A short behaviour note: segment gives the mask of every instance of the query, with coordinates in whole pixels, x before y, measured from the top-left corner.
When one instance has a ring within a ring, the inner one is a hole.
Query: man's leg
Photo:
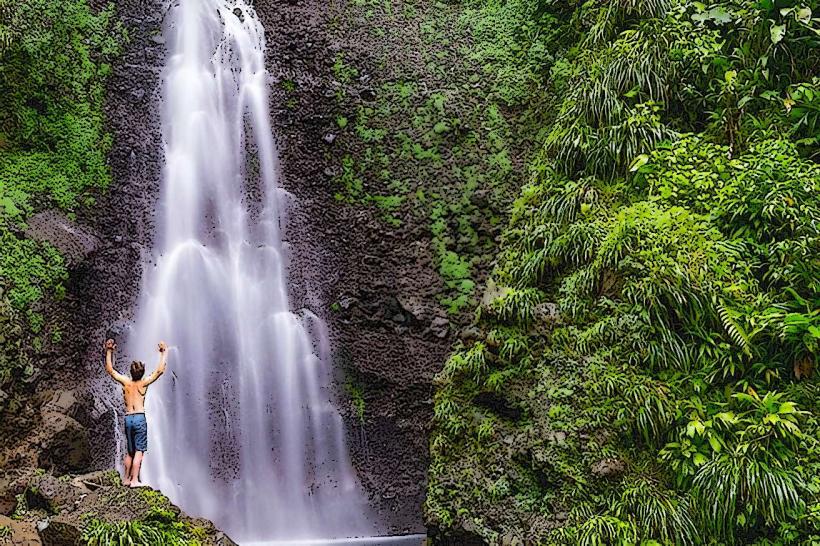
[[[133,457],[130,483],[130,487],[139,487],[143,486],[139,479],[141,465],[144,457],[144,454],[147,449],[147,423],[144,414],[135,414],[134,419],[135,423],[134,432],[134,444],[135,452]]]
[[[131,467],[130,483],[130,487],[140,487],[144,484],[139,483],[139,475],[140,469],[144,454],[142,451],[136,451],[133,457],[133,461]]]
[[[130,453],[126,453],[124,460],[124,472],[123,485],[127,486],[130,485],[131,479],[131,475],[132,463],[133,459]]]

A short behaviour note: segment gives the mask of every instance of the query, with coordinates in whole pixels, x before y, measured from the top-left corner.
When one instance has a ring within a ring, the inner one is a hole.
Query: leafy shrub
[[[54,249],[25,238],[23,231],[29,215],[44,208],[59,207],[68,211],[92,204],[94,192],[106,188],[109,178],[105,157],[112,141],[103,128],[104,81],[110,72],[109,61],[117,52],[125,33],[113,19],[113,5],[94,13],[86,1],[23,0],[19,2],[0,2],[0,243],[4,251],[0,255],[0,295],[11,307],[0,307],[0,322],[6,335],[0,358],[0,388],[30,368],[22,339],[42,329],[44,320],[37,307],[44,296],[61,297],[67,273],[62,259]],[[21,328],[19,314],[26,317],[27,328]]]
[[[200,544],[199,537],[192,527],[178,520],[172,513],[161,510],[152,510],[144,519],[129,521],[107,522],[92,517],[87,519],[82,530],[81,541],[88,546],[107,546],[113,544],[132,546],[195,546]]]
[[[552,42],[561,39],[559,27],[554,14],[538,9],[538,4],[525,0],[514,0],[509,2],[488,1],[466,10],[462,16],[462,24],[469,28],[473,36],[473,43],[465,50],[470,58],[478,63],[492,79],[492,92],[507,106],[517,105],[530,99],[538,88],[552,61]]]
[[[513,205],[492,278],[499,296],[476,313],[483,338],[458,347],[437,379],[427,507],[429,521],[446,529],[468,529],[490,543],[508,534],[533,543],[610,544],[693,544],[697,543],[808,544],[818,539],[817,516],[820,510],[816,366],[820,336],[820,237],[820,172],[816,163],[814,70],[817,64],[816,4],[731,1],[713,4],[656,2],[591,2],[576,7],[570,23],[578,40],[556,54],[546,85],[559,98],[544,134],[544,152],[532,164],[533,178]],[[553,26],[563,7],[537,4],[557,17],[543,22]]]

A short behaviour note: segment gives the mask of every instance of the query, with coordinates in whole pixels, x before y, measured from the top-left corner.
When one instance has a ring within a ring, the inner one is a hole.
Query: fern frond
[[[742,349],[745,354],[750,357],[752,356],[752,345],[750,337],[739,323],[737,319],[739,318],[740,314],[730,308],[726,305],[725,301],[721,300],[718,306],[718,314],[721,320],[723,326],[732,341]]]

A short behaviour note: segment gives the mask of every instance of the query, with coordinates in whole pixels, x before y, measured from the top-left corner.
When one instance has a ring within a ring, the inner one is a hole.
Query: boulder
[[[0,536],[0,544],[62,546],[76,546],[80,544],[83,530],[90,516],[108,523],[155,520],[159,512],[169,525],[185,525],[197,538],[202,546],[235,546],[234,542],[207,520],[190,518],[159,492],[148,489],[134,489],[123,487],[115,470],[96,472],[76,476],[68,475],[59,478],[39,470],[30,469],[13,474],[8,473],[0,475],[14,480],[14,487],[25,488],[25,504],[18,511],[18,517],[13,520],[5,516],[0,516],[0,525],[11,528],[11,543]]]
[[[418,321],[426,322],[431,320],[435,317],[435,313],[438,311],[438,307],[421,297],[405,293],[399,293],[397,296],[398,303],[404,311]]]
[[[63,414],[72,418],[76,418],[81,411],[81,405],[74,390],[57,390],[48,402],[44,404],[42,409],[46,411],[53,411]]]
[[[82,534],[81,523],[77,518],[62,517],[58,515],[50,519],[45,521],[37,527],[43,546],[74,546],[81,544],[80,539]]]
[[[606,458],[594,463],[591,468],[591,472],[598,477],[605,478],[616,478],[623,474],[626,470],[626,464],[622,460],[615,458]]]
[[[4,538],[0,535],[0,544],[7,544],[13,546],[41,546],[42,542],[33,524],[29,522],[14,520],[4,515],[0,515],[0,528],[5,528],[9,530],[9,534]]]
[[[12,514],[17,506],[17,496],[20,492],[16,486],[14,479],[10,476],[0,474],[0,516],[7,516]]]
[[[83,261],[100,246],[100,238],[88,228],[79,225],[70,219],[62,212],[55,210],[47,210],[38,213],[29,218],[27,223],[26,236],[39,242],[45,242],[55,247],[66,260],[69,266],[77,265]]]
[[[56,514],[65,509],[73,507],[76,502],[78,502],[83,490],[74,486],[68,481],[60,479],[51,474],[43,474],[31,479],[25,493],[26,504],[29,509],[41,509],[51,514]]]
[[[523,546],[524,542],[517,536],[512,532],[508,532],[501,536],[501,546]]]
[[[86,470],[91,464],[91,454],[87,430],[73,418],[58,412],[46,410],[42,412],[43,419],[41,435],[42,441],[38,462],[38,466],[45,468],[52,468],[58,473],[65,473]]]
[[[549,323],[550,322],[554,322],[559,316],[557,303],[547,302],[536,305],[533,312],[536,321]]]
[[[481,305],[486,308],[490,308],[493,302],[497,299],[502,297],[509,292],[509,287],[500,287],[495,283],[494,279],[491,277],[487,280],[485,290],[481,299]]]
[[[76,487],[83,488],[92,491],[99,489],[103,487],[120,485],[122,484],[120,476],[118,472],[113,470],[106,470],[104,471],[96,471],[76,476],[71,480],[71,484]]]
[[[449,319],[442,317],[437,317],[432,320],[430,327],[430,331],[439,338],[443,338],[447,336],[449,332],[450,324]]]

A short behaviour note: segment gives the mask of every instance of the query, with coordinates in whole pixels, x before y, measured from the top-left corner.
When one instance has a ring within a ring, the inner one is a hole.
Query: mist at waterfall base
[[[277,186],[278,169],[269,116],[264,31],[252,8],[242,0],[176,0],[166,17],[167,63],[163,79],[162,129],[166,162],[157,216],[156,243],[144,277],[136,320],[122,354],[154,364],[156,343],[163,338],[171,347],[167,374],[149,388],[146,404],[150,443],[142,472],[144,482],[159,489],[190,514],[207,517],[239,542],[360,536],[377,533],[348,456],[342,419],[332,403],[329,387],[329,341],[324,323],[310,311],[290,312],[285,248],[280,235],[280,214],[289,196]]]

